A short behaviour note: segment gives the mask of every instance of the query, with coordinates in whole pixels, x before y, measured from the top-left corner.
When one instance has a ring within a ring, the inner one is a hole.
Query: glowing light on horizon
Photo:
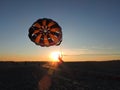
[[[59,52],[52,52],[50,58],[51,56],[52,61],[56,62],[60,61],[58,59],[59,56],[61,56],[61,53]]]

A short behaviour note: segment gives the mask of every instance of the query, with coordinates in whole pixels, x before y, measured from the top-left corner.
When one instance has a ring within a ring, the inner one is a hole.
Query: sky
[[[115,60],[119,60],[120,58],[120,0],[0,0],[0,61],[46,61],[50,60],[50,56],[49,58],[51,52],[58,51],[62,52],[63,57],[64,61],[98,61]],[[63,40],[60,46],[45,47],[41,47],[36,45],[32,42],[30,40],[28,37],[28,30],[35,21],[40,18],[50,18],[56,21],[62,28],[63,36]]]

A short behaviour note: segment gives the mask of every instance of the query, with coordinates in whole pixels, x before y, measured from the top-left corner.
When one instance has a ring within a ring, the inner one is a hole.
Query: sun
[[[59,56],[61,56],[61,53],[59,52],[53,52],[52,51],[51,56],[52,61],[56,62],[60,61],[58,59]]]

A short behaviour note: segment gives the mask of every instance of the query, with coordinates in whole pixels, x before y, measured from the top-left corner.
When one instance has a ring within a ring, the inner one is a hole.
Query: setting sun
[[[51,54],[51,58],[52,60],[57,62],[58,61],[58,57],[62,54],[59,52],[52,52]]]

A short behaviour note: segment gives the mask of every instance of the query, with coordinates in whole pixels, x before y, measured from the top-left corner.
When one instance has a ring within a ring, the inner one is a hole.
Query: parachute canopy
[[[43,47],[47,47],[56,45],[56,46],[61,44],[62,40],[62,30],[60,26],[59,26],[57,22],[56,22],[51,19],[45,18],[41,18],[43,19],[39,19],[35,22],[33,24],[29,29],[29,34],[28,35],[31,41],[32,41],[37,45],[39,45]]]

